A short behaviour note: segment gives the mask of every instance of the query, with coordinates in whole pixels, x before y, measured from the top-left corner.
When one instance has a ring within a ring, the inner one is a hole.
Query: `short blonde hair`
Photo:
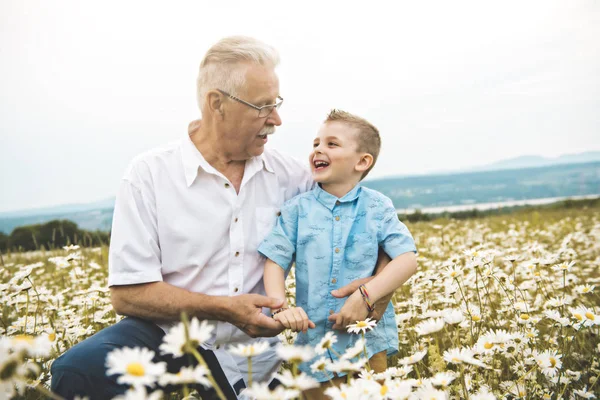
[[[254,38],[242,36],[231,36],[220,40],[209,49],[200,64],[197,82],[197,99],[200,110],[204,107],[205,96],[208,91],[216,89],[224,90],[234,96],[238,95],[238,91],[245,83],[246,68],[243,63],[252,63],[266,65],[271,65],[274,69],[279,63],[279,54],[274,48]]]
[[[374,166],[379,154],[381,146],[381,140],[378,129],[365,119],[342,110],[332,109],[323,123],[334,122],[342,122],[357,130],[357,152],[364,152],[370,154],[373,158],[373,164],[361,175],[361,180],[365,178]]]

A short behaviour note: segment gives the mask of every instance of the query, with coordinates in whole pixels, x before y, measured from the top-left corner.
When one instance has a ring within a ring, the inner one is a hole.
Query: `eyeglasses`
[[[266,105],[260,107],[240,99],[222,90],[216,89],[221,93],[229,97],[230,98],[248,106],[257,110],[258,110],[258,118],[266,118],[272,113],[274,109],[279,109],[283,103],[283,99],[280,95],[276,98],[279,100],[276,104]]]

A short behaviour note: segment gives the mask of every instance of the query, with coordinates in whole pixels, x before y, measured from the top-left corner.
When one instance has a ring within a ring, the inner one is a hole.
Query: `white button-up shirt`
[[[270,149],[265,149],[264,153],[247,161],[239,194],[224,175],[211,166],[187,136],[180,141],[136,157],[129,166],[122,180],[115,204],[109,260],[109,286],[147,283],[161,281],[194,292],[217,296],[233,296],[250,293],[264,294],[263,277],[265,259],[257,251],[257,247],[274,226],[280,206],[287,200],[312,188],[313,184],[308,165]],[[216,327],[213,337],[206,347],[214,350],[232,385],[242,378],[246,379],[243,369],[247,359],[236,360],[223,350],[230,344],[254,340],[231,324],[220,321],[211,321]],[[266,363],[264,369],[276,369],[276,364]],[[256,379],[262,375],[257,364]]]

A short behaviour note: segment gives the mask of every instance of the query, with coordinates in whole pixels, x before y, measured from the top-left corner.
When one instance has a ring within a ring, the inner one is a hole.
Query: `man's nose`
[[[267,124],[270,125],[280,126],[282,123],[281,117],[277,109],[275,108],[274,108],[270,115],[267,118]]]

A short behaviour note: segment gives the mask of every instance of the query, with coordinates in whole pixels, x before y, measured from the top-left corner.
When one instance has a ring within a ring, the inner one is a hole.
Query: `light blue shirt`
[[[398,220],[397,214],[391,200],[379,192],[358,185],[340,199],[322,189],[317,185],[313,190],[297,196],[286,202],[282,208],[276,225],[258,248],[259,252],[276,263],[288,272],[294,260],[296,264],[296,305],[303,308],[316,327],[298,335],[296,344],[316,346],[326,333],[332,330],[333,323],[328,320],[329,315],[340,311],[346,299],[334,298],[330,292],[358,279],[372,276],[375,269],[380,246],[392,259],[406,252],[417,252],[414,241],[406,226]],[[398,351],[398,336],[393,307],[390,303],[376,328],[366,334],[368,357],[382,351],[387,351],[388,356]],[[361,336],[336,330],[339,341],[332,346],[337,354],[342,354]],[[300,369],[321,381],[330,378],[321,373],[315,374],[310,372],[310,361],[301,365]],[[338,357],[332,352],[328,354],[334,361]]]

